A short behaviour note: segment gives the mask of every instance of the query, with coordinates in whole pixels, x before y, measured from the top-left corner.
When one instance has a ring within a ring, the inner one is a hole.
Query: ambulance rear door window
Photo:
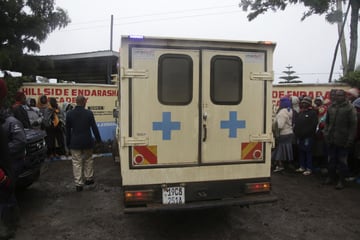
[[[192,100],[193,96],[193,62],[191,57],[187,55],[179,54],[164,54],[159,57],[158,80],[158,99],[162,104],[167,105],[185,105],[189,104]]]
[[[223,105],[236,105],[240,103],[242,99],[243,74],[243,65],[242,61],[239,57],[235,56],[226,56],[216,55],[211,60],[211,68],[210,91],[211,99],[214,104]]]

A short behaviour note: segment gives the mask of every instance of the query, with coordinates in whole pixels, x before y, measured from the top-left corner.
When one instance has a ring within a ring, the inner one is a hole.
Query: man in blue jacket
[[[93,113],[89,110],[85,109],[86,102],[86,98],[80,94],[76,99],[76,107],[72,110],[67,113],[66,118],[66,142],[70,150],[71,150],[74,179],[76,187],[76,191],[81,192],[83,189],[83,185],[89,185],[94,184],[94,176],[93,159],[92,157],[94,145],[94,141],[92,137],[91,130],[94,135],[97,143],[101,143],[101,138],[94,117]]]

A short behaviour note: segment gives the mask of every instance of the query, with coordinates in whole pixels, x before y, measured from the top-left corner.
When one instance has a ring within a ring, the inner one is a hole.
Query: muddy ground
[[[273,175],[273,193],[279,197],[277,203],[253,206],[249,208],[231,207],[170,213],[122,214],[119,169],[118,165],[114,163],[111,157],[96,158],[95,164],[96,172],[96,185],[85,188],[83,192],[75,192],[72,177],[71,161],[58,161],[46,163],[40,180],[24,192],[17,194],[18,199],[21,210],[21,218],[15,240],[45,240],[49,239],[84,240],[91,240],[95,239],[108,240],[118,239],[125,240],[144,240],[148,239],[161,240],[177,239],[196,240],[202,239],[213,240],[227,239],[296,240],[306,240],[310,239],[323,240],[360,240],[360,184],[354,183],[349,183],[346,189],[340,191],[331,186],[322,186],[320,175],[304,176],[289,172]]]

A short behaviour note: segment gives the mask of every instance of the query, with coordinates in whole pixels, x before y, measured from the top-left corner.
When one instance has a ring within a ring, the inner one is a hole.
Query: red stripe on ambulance
[[[242,147],[241,154],[241,159],[245,160],[262,159],[263,155],[262,143],[260,142],[251,142],[249,143],[242,143],[241,146]]]
[[[135,165],[146,164],[157,164],[156,146],[135,146],[134,148],[134,152],[133,161]]]

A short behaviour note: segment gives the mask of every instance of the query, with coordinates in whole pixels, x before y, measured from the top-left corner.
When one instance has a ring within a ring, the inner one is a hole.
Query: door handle
[[[206,124],[203,124],[203,131],[204,133],[203,138],[203,142],[205,142],[207,138],[207,128]]]
[[[204,112],[202,118],[203,116],[203,122],[204,120],[203,127],[203,134],[204,132],[202,141],[205,142],[207,138],[207,127],[206,123],[207,117],[207,112]]]

